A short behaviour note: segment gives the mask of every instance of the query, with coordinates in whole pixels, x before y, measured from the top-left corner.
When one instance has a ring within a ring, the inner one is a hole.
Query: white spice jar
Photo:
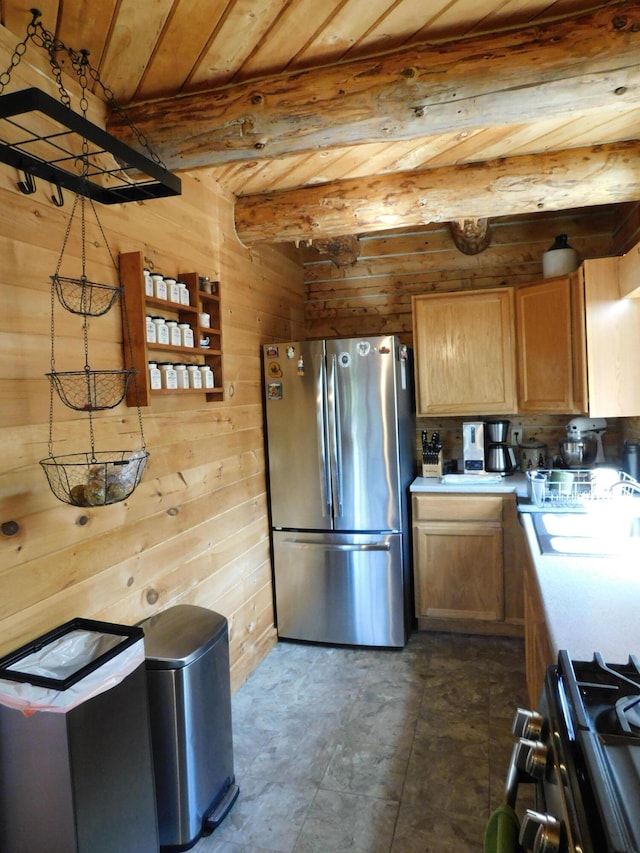
[[[161,373],[156,362],[148,362],[149,376],[149,382],[151,390],[158,390],[162,388],[162,380]]]
[[[172,363],[163,363],[159,365],[162,378],[162,387],[168,390],[177,390],[177,373]]]
[[[161,274],[153,274],[152,278],[154,286],[154,297],[161,299],[167,299],[167,287],[164,278]]]
[[[164,317],[158,316],[153,317],[153,322],[156,327],[156,343],[163,345],[169,345],[169,332]]]
[[[149,270],[145,268],[143,271],[144,279],[145,296],[154,296],[154,284]]]
[[[178,303],[180,302],[180,291],[176,279],[168,277],[170,278],[165,278],[165,282],[167,289],[167,297],[171,302]]]
[[[206,364],[201,364],[199,367],[202,379],[202,386],[208,389],[214,387],[215,383],[214,374],[210,366]]]
[[[181,345],[184,347],[194,347],[194,336],[193,331],[191,327],[188,323],[181,323],[178,325],[181,335]]]
[[[179,288],[180,298],[180,304],[188,306],[190,303],[190,297],[188,288],[185,282],[179,281],[177,283]]]
[[[189,378],[190,388],[197,389],[202,389],[202,376],[198,365],[194,364],[188,364],[187,369],[189,374]]]
[[[154,322],[154,318],[150,315],[146,315],[146,339],[147,343],[157,343],[156,326]]]
[[[169,341],[170,345],[175,346],[181,346],[182,336],[176,320],[167,320],[166,323],[169,333]]]
[[[190,389],[189,377],[186,364],[175,364],[174,367],[176,372],[177,378],[177,386],[179,390]]]

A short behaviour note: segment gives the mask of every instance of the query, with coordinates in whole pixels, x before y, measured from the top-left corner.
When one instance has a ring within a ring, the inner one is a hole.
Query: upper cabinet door
[[[620,417],[640,415],[640,298],[620,298],[620,269],[623,258],[586,259],[583,264],[586,326],[586,340],[589,406],[589,414],[594,417]],[[638,267],[636,278],[640,279],[640,263]]]
[[[516,385],[513,289],[507,287],[482,291],[430,294],[413,297],[413,333],[416,373],[416,406],[418,415],[473,415],[508,414],[516,411]]]
[[[580,378],[584,371],[584,333],[579,334],[584,325],[584,300],[578,298],[582,288],[581,281],[575,280],[576,294],[572,295],[572,282],[568,275],[515,287],[516,329],[518,369],[518,412],[577,413],[586,411],[585,394],[580,392]]]

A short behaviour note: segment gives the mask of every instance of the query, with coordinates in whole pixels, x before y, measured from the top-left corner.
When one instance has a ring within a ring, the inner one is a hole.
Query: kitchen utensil
[[[520,466],[523,471],[539,468],[546,468],[547,445],[535,438],[531,438],[523,442],[520,446]]]
[[[594,438],[597,443],[595,459],[595,464],[604,464],[605,458],[602,443],[602,437],[606,431],[607,427],[607,421],[602,418],[591,418],[584,416],[580,416],[570,420],[566,428],[568,439],[579,440],[585,438]]]
[[[567,438],[561,440],[559,444],[560,455],[564,464],[571,468],[583,468],[590,467],[596,460],[598,445],[597,439],[586,435],[578,440]]]
[[[487,440],[491,443],[504,443],[507,441],[510,422],[509,420],[498,419],[486,421]]]
[[[488,447],[486,458],[486,469],[488,472],[511,473],[513,470],[513,466],[509,452],[510,448],[504,444],[495,444]]]
[[[622,469],[625,473],[637,480],[640,478],[640,444],[634,443],[625,443],[623,454]]]

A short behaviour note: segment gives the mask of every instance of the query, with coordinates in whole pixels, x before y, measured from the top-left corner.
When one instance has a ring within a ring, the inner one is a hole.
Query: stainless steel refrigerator
[[[264,346],[264,379],[270,501],[277,627],[279,637],[335,644],[398,647],[405,645],[412,620],[408,486],[414,474],[415,425],[410,351],[393,336],[281,343]]]

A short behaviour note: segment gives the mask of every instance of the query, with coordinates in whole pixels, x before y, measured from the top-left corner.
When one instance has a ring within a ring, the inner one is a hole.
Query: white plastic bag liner
[[[27,683],[15,682],[0,678],[0,704],[19,710],[28,716],[39,711],[65,713],[80,704],[116,686],[145,661],[144,639],[141,638],[65,690],[59,690]],[[62,680],[98,658],[122,642],[123,636],[84,630],[73,630],[6,668],[36,676],[51,677]]]

